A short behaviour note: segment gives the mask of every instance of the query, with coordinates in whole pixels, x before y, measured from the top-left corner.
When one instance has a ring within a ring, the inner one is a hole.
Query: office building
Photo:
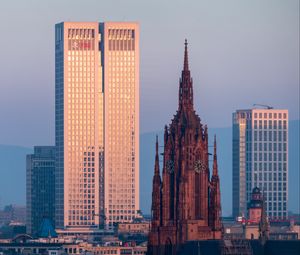
[[[104,83],[105,115],[104,119],[105,127],[105,193],[105,205],[107,222],[111,225],[116,222],[130,222],[136,215],[138,209],[139,211],[139,32],[137,24],[131,23],[104,23],[103,27],[104,39]]]
[[[266,210],[270,218],[286,218],[288,211],[288,110],[273,109],[271,106],[266,109],[259,109],[237,110],[233,115],[233,216],[247,216],[247,205],[250,201],[251,190],[257,186],[262,191],[266,205]]]
[[[34,154],[27,155],[26,160],[26,219],[27,217],[26,223],[27,231],[30,235],[37,236],[40,230],[43,220],[47,219],[52,224],[54,224],[54,219],[55,209],[54,205],[55,201],[55,176],[54,178],[55,170],[55,146],[34,146]]]
[[[81,228],[98,229],[101,224],[111,227],[118,222],[129,222],[136,217],[139,206],[139,31],[137,23],[125,23],[109,22],[105,23],[91,22],[64,22],[56,25],[55,35],[56,75],[56,144],[57,148],[56,183],[56,227],[61,228]]]

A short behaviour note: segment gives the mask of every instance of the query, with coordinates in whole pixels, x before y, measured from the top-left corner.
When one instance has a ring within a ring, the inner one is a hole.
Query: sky
[[[190,67],[194,82],[195,107],[203,122],[214,128],[231,126],[232,112],[239,108],[251,108],[254,103],[266,104],[279,108],[288,108],[291,119],[299,119],[299,0],[251,0],[204,1],[196,0],[191,1],[174,0],[170,1],[116,0],[105,1],[93,0],[53,0],[49,1],[31,0],[21,0],[1,1],[0,18],[0,133],[0,144],[8,144],[26,146],[54,144],[54,24],[63,21],[138,21],[140,25],[140,62],[140,121],[141,133],[160,130],[169,122],[177,108],[178,82],[183,63],[184,38],[188,38]]]

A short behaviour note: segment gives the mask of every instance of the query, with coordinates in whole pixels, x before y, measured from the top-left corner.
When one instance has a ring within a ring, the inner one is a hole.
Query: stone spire
[[[158,143],[158,136],[156,136],[156,149],[155,162],[155,166],[154,173],[155,177],[156,175],[160,175],[159,164],[159,158]]]
[[[154,169],[152,198],[152,204],[151,208],[152,214],[152,228],[156,228],[160,225],[161,217],[161,180],[159,166],[159,160],[158,141],[158,136],[156,136],[156,147],[155,164]]]
[[[217,149],[216,138],[216,134],[214,137],[214,148],[213,163],[213,176],[218,176],[218,172],[217,157]]]
[[[179,94],[179,110],[185,110],[189,109],[189,110],[193,109],[193,83],[190,74],[189,66],[188,61],[188,49],[187,44],[188,46],[187,40],[185,40],[184,63],[182,74],[180,79]]]
[[[220,182],[218,173],[217,156],[217,151],[216,136],[214,136],[214,144],[213,165],[213,171],[211,181],[210,202],[210,223],[213,229],[216,230],[221,230],[222,228],[221,215],[221,203],[220,186]]]

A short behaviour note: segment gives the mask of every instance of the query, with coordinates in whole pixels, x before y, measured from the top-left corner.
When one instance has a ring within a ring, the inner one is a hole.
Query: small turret
[[[161,217],[161,208],[160,210],[161,204],[161,181],[159,165],[159,160],[158,141],[158,136],[156,136],[156,146],[155,163],[153,181],[152,203],[151,209],[152,211],[152,228],[156,228],[160,225]]]
[[[217,154],[217,149],[216,136],[214,136],[214,144],[213,165],[213,171],[211,180],[210,197],[210,221],[211,227],[215,230],[221,230],[222,228],[221,215],[221,205],[220,186],[220,182],[218,173]]]
[[[218,171],[217,156],[217,150],[216,152],[217,148],[216,139],[216,134],[214,137],[214,148],[213,163],[213,176],[218,176]]]
[[[158,136],[156,136],[156,148],[155,163],[155,170],[154,175],[156,176],[160,176],[159,163],[159,159],[158,144]]]
[[[248,217],[249,223],[253,224],[257,224],[260,222],[262,214],[263,206],[263,201],[262,194],[259,188],[258,187],[254,187],[251,194],[251,199],[248,205]]]

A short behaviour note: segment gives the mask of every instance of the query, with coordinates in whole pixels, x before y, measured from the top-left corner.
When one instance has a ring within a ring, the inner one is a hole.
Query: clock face
[[[203,161],[200,160],[196,160],[194,164],[194,169],[197,173],[204,172],[205,172],[206,168],[206,166]]]
[[[172,160],[168,160],[166,163],[166,166],[168,173],[172,174],[174,171],[174,162]]]

